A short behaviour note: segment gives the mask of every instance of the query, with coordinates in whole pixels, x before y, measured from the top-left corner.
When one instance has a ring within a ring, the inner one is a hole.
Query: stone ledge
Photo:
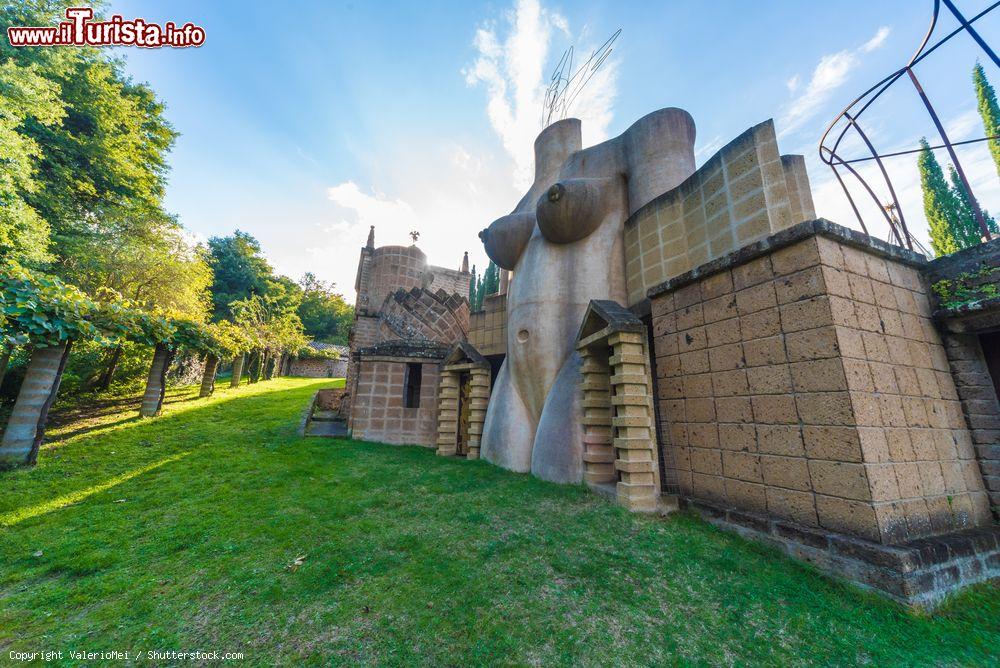
[[[883,258],[922,269],[928,264],[926,258],[922,255],[871,237],[863,233],[820,218],[791,226],[759,241],[746,245],[733,252],[710,261],[652,287],[647,290],[647,297],[651,298],[664,293],[673,291],[709,276],[743,264],[814,236],[823,236]]]
[[[695,512],[714,525],[747,538],[771,545],[792,557],[809,563],[830,574],[913,607],[932,609],[943,601],[946,596],[968,585],[1000,577],[1000,525],[958,532],[936,537],[916,540],[898,545],[884,545],[841,534],[688,498],[680,498],[681,507]]]

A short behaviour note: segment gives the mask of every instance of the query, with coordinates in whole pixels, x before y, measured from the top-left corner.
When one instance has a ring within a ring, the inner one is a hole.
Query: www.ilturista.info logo
[[[56,26],[43,27],[31,26],[8,27],[7,32],[10,45],[14,47],[37,46],[134,46],[146,48],[172,47],[176,48],[197,47],[204,43],[206,35],[204,29],[189,22],[179,27],[173,21],[161,25],[147,22],[140,18],[129,20],[115,14],[105,21],[92,21],[94,11],[88,7],[69,7],[65,13],[67,21],[62,21]]]

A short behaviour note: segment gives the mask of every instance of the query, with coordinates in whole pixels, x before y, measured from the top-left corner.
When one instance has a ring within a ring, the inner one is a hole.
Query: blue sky
[[[931,0],[805,2],[797,0],[647,2],[514,0],[495,2],[261,2],[112,0],[113,12],[154,21],[196,22],[207,30],[206,45],[196,49],[121,50],[134,77],[150,83],[167,105],[167,115],[181,135],[173,154],[167,206],[199,240],[241,229],[256,235],[276,270],[296,278],[311,270],[352,298],[357,253],[373,223],[379,244],[405,244],[414,228],[432,263],[457,267],[464,249],[481,268],[485,259],[476,233],[516,204],[530,168],[531,142],[541,127],[541,87],[559,56],[570,44],[587,53],[620,26],[623,30],[613,55],[570,114],[583,118],[585,145],[619,133],[642,115],[666,105],[690,110],[697,124],[699,165],[748,126],[774,117],[782,152],[806,154],[819,215],[856,227],[829,170],[815,159],[817,142],[827,124],[849,100],[909,59],[927,28]],[[981,136],[969,74],[977,53],[961,36],[918,71],[955,140]],[[901,92],[873,117],[871,130],[880,148],[908,147],[933,129],[910,91]],[[985,207],[1000,213],[1000,183],[981,145],[959,154]],[[901,200],[911,225],[925,237],[918,188],[908,187]],[[912,187],[913,160],[906,157],[892,172]],[[999,10],[981,22],[984,35],[1000,35]],[[987,0],[958,0],[969,16],[989,5]],[[989,64],[986,75],[1000,85],[1000,73]]]

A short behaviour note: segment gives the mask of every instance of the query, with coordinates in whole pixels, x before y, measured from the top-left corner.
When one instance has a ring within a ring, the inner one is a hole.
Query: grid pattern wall
[[[780,156],[772,122],[768,121],[750,129],[722,149],[681,185],[644,206],[627,221],[625,229],[626,273],[629,305],[643,301],[649,288],[796,223],[815,217],[804,161],[798,156]]]
[[[674,455],[681,494],[885,543],[893,543],[988,523],[989,513],[981,477],[941,341],[930,320],[926,293],[916,270],[822,237],[814,237],[653,299],[654,333],[663,434]]]

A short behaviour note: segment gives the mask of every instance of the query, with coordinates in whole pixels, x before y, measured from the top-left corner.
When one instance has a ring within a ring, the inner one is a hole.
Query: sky
[[[255,235],[275,270],[296,279],[311,271],[353,300],[358,252],[374,224],[377,245],[408,245],[413,230],[432,264],[458,268],[465,250],[481,271],[487,261],[477,233],[513,208],[530,181],[533,141],[542,127],[542,101],[547,80],[563,52],[572,45],[579,61],[619,28],[623,29],[611,55],[569,112],[582,119],[585,147],[617,135],[646,113],[671,105],[689,110],[697,125],[696,159],[699,165],[751,125],[774,118],[781,152],[805,154],[818,215],[851,227],[860,227],[830,169],[818,160],[817,145],[828,124],[860,93],[907,62],[928,29],[932,0],[804,2],[797,0],[661,0],[655,3],[620,0],[378,1],[301,0],[278,3],[189,0],[111,0],[111,12],[156,22],[197,23],[207,32],[205,45],[190,49],[117,49],[134,79],[148,82],[167,106],[166,116],[181,134],[172,153],[166,204],[197,241],[242,230]],[[982,136],[970,75],[978,53],[970,39],[960,34],[916,70],[954,142]],[[907,149],[935,129],[906,81],[864,116],[866,131],[880,150]],[[983,143],[962,149],[958,155],[984,208],[1000,213],[1000,180]],[[888,162],[908,225],[928,245],[914,155]],[[985,36],[1000,34],[999,9],[976,25]],[[871,208],[863,210],[873,236],[886,237],[888,229]],[[989,0],[957,0],[968,17],[989,6]],[[985,61],[987,76],[1000,88],[1000,71]],[[944,16],[937,34],[956,25]],[[876,166],[868,162],[860,170],[868,176]]]

